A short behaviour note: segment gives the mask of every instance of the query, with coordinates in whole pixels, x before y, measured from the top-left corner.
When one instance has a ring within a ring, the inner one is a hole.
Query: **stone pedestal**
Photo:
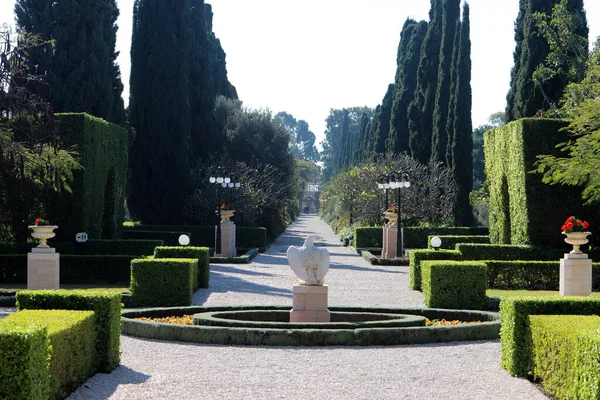
[[[216,253],[215,249],[215,257],[236,257],[237,254],[236,249],[236,227],[234,222],[230,221],[221,221],[221,253]],[[216,243],[217,233],[217,229],[215,226],[215,245]]]
[[[55,248],[47,247],[34,247],[28,255],[27,276],[27,289],[59,289],[59,253],[55,253]]]
[[[383,228],[383,245],[381,257],[383,258],[390,259],[396,258],[396,244],[398,228],[396,224],[386,224]]]
[[[328,285],[319,286],[299,285],[293,285],[293,308],[290,312],[290,322],[330,322],[330,313],[328,309]]]
[[[560,261],[560,273],[559,296],[590,296],[592,289],[592,260],[588,258],[588,255],[584,253],[567,253]]]

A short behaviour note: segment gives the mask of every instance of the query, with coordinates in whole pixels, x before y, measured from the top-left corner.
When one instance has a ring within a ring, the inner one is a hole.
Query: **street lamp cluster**
[[[400,171],[380,175],[378,179],[378,188],[385,190],[386,200],[385,207],[387,210],[388,204],[387,189],[398,189],[397,194],[398,218],[398,230],[396,238],[396,257],[403,259],[404,255],[403,242],[402,219],[401,189],[410,187],[411,185],[408,174]]]
[[[217,184],[218,192],[218,203],[216,212],[217,216],[217,227],[215,249],[215,254],[221,254],[221,200],[221,188],[230,188],[229,196],[229,200],[231,203],[231,188],[240,188],[241,184],[240,182],[232,182],[231,177],[225,176],[211,176],[208,181],[213,184]],[[223,168],[220,167],[215,168],[219,171]]]

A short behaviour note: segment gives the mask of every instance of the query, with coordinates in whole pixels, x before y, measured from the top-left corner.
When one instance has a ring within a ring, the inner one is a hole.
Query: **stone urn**
[[[398,213],[392,212],[384,212],[384,217],[388,220],[390,225],[397,225],[398,215]]]
[[[230,222],[230,218],[234,215],[235,211],[236,210],[222,210],[220,211],[221,215],[221,222]]]
[[[573,246],[573,250],[569,254],[583,254],[581,250],[580,251],[580,246],[587,244],[589,241],[587,238],[587,236],[591,235],[591,232],[569,232],[569,233],[562,231],[566,235],[565,242]]]
[[[41,243],[36,247],[45,248],[50,248],[47,244],[47,240],[53,238],[55,235],[54,230],[59,227],[55,225],[32,225],[27,228],[34,230],[31,234],[33,238],[38,239]]]

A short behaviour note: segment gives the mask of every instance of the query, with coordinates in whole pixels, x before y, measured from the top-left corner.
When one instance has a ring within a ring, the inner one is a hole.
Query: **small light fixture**
[[[210,183],[214,183],[216,182],[216,178],[214,177],[210,177],[209,179]]]
[[[438,250],[441,246],[442,242],[440,238],[438,236],[434,236],[431,240],[430,243],[434,250]]]
[[[189,245],[190,241],[190,237],[184,234],[179,236],[178,241],[181,246],[185,246]]]

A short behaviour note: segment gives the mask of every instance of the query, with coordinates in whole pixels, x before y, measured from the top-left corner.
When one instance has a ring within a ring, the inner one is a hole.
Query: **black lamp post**
[[[411,184],[408,179],[408,174],[407,174],[400,171],[398,172],[379,176],[382,182],[378,183],[378,187],[386,190],[386,210],[387,208],[387,189],[397,189],[398,221],[398,228],[396,242],[396,257],[403,259],[404,255],[403,243],[402,220],[401,189],[410,187]]]
[[[385,175],[380,175],[377,182],[378,184],[378,188],[384,190],[385,196],[385,205],[384,210],[387,210],[388,206],[388,193],[389,185],[388,180]]]

